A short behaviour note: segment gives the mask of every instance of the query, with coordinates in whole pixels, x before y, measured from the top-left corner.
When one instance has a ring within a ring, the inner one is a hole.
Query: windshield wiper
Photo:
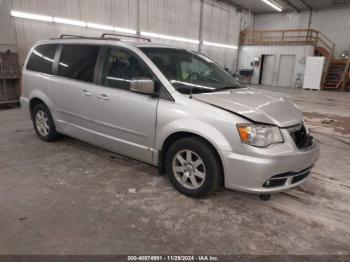
[[[228,86],[217,88],[216,92],[219,91],[231,89],[234,89],[243,88],[243,86],[235,85],[231,86]]]

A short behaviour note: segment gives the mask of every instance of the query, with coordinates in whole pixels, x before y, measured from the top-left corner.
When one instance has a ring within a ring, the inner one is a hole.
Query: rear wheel
[[[177,141],[172,145],[171,145],[166,154],[165,163],[167,174],[172,185],[180,192],[190,197],[199,198],[209,195],[214,192],[221,183],[222,175],[220,161],[214,149],[203,140],[197,137],[187,137]]]
[[[58,134],[51,114],[50,111],[45,104],[41,103],[39,104],[35,105],[33,109],[32,110],[32,119],[34,127],[35,130],[39,138],[45,141],[51,142],[57,140],[60,136],[59,132]]]

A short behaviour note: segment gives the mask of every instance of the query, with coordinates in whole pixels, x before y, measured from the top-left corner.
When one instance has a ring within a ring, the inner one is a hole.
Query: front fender
[[[157,153],[160,151],[166,139],[171,135],[180,132],[185,132],[192,133],[201,137],[208,141],[211,145],[215,147],[219,154],[222,151],[232,151],[232,147],[229,142],[221,132],[213,126],[205,122],[199,120],[187,119],[181,119],[170,122],[164,126],[159,130],[157,130],[157,135],[155,147]],[[154,158],[158,160],[158,157]]]

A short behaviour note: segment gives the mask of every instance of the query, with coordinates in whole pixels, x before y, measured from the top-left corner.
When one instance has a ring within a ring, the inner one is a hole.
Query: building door
[[[275,56],[273,55],[263,55],[263,56],[262,68],[261,84],[266,85],[272,85],[274,68],[275,58]]]
[[[279,68],[278,79],[278,86],[288,87],[292,87],[293,85],[293,80],[295,64],[296,56],[294,55],[281,55],[280,58]]]

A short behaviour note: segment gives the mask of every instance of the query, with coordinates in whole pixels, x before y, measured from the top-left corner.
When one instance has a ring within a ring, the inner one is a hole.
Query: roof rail
[[[129,38],[138,39],[146,41],[151,42],[151,39],[143,37],[137,36],[132,36],[120,34],[104,33],[99,37],[92,37],[77,35],[63,34],[58,37],[59,38],[51,38],[52,40],[57,39],[82,39],[101,40],[106,40],[123,41],[119,38],[116,37],[124,37]]]
[[[60,37],[56,38],[50,38],[50,40],[63,39],[82,39],[99,40],[108,40],[121,41],[121,39],[115,38],[108,38],[94,37],[82,36],[76,35],[72,35],[62,34],[64,35],[60,35]]]
[[[61,34],[59,38],[83,38],[83,36],[76,35],[62,34],[62,36]]]
[[[152,39],[138,36],[133,36],[120,34],[104,33],[101,36],[101,38],[106,38],[106,36],[113,36],[111,37],[115,36],[124,37],[138,39],[146,41],[151,42],[151,40]]]

